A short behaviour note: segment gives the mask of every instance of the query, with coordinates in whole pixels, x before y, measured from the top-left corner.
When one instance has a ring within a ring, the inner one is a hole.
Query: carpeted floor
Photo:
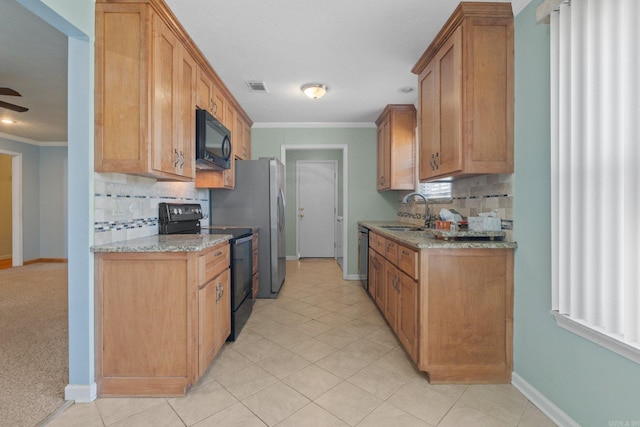
[[[0,271],[0,426],[35,426],[58,408],[64,403],[64,389],[68,381],[68,310],[67,287],[67,264],[59,263],[39,263]]]

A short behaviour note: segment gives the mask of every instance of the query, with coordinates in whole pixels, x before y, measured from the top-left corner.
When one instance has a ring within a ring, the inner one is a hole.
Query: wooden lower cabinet
[[[96,253],[96,290],[95,294],[96,338],[96,378],[99,396],[183,396],[204,372],[230,332],[230,303],[229,248],[226,242],[201,252],[127,253]]]
[[[369,282],[368,286],[374,300],[380,309],[384,311],[385,297],[386,293],[385,284],[385,273],[386,261],[381,255],[374,250],[370,248],[369,252],[370,256],[369,261]]]
[[[428,372],[431,383],[507,383],[511,382],[513,334],[513,249],[428,249],[421,252],[420,329],[419,369]]]
[[[231,332],[230,317],[230,270],[226,269],[213,280],[209,282],[199,289],[199,341],[199,376],[202,376],[211,362],[227,339]]]
[[[414,249],[379,235],[375,235],[369,251],[369,287],[372,297],[409,355],[422,371],[426,372],[431,383],[507,383],[511,382],[513,325],[513,249],[486,248]],[[388,253],[389,241],[398,246],[391,254],[396,257],[397,263],[383,257],[380,252]]]
[[[412,360],[416,361],[418,356],[418,304],[419,300],[418,283],[400,270],[397,283],[398,296],[397,299],[397,322],[395,331],[401,343],[404,347]]]

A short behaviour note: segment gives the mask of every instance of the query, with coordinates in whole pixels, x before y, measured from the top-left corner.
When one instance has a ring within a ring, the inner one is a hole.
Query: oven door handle
[[[246,241],[251,241],[253,238],[252,234],[248,236],[239,238],[235,238],[233,241],[233,244],[237,246],[238,245],[244,243],[248,242]]]

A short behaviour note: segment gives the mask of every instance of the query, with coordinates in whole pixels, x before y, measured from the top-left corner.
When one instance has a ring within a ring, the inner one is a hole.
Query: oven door
[[[252,286],[252,236],[231,239],[231,254],[232,258],[231,273],[231,285],[232,289],[231,296],[231,308],[233,312],[237,311],[240,306],[247,297],[251,294]]]

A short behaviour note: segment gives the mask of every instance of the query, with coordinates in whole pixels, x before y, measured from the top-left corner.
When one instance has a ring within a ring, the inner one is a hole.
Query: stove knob
[[[180,214],[184,213],[183,212],[183,211],[180,207],[178,210],[179,215]]]

